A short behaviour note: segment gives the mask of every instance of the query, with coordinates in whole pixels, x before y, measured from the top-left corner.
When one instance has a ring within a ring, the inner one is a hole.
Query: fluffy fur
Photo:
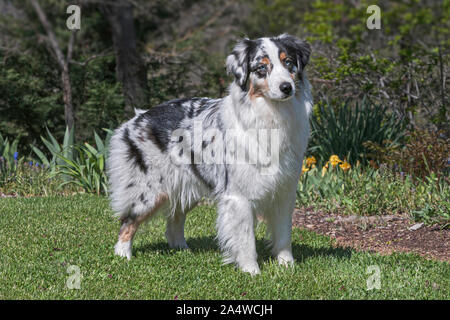
[[[309,59],[310,49],[308,43],[286,34],[276,37],[253,40],[245,39],[238,43],[226,61],[227,70],[235,77],[229,88],[229,95],[221,99],[198,98],[173,100],[151,108],[147,111],[137,110],[135,117],[118,128],[111,140],[108,170],[111,188],[111,205],[122,223],[114,253],[131,259],[133,237],[140,224],[158,213],[164,213],[167,219],[166,239],[172,248],[188,248],[183,234],[186,214],[203,196],[213,199],[218,203],[217,238],[226,263],[236,263],[241,270],[254,274],[260,273],[255,244],[254,227],[257,214],[264,217],[271,235],[271,250],[281,265],[293,263],[291,244],[291,218],[294,207],[296,188],[309,135],[309,116],[312,105],[310,85],[304,71]]]

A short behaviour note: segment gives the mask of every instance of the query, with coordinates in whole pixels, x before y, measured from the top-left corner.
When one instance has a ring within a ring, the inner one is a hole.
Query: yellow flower
[[[304,166],[306,165],[302,165],[302,174],[309,171],[310,169],[306,167]]]
[[[325,165],[322,169],[322,177],[326,174],[327,170],[327,168]]]
[[[332,155],[329,160],[329,161],[334,168],[337,164],[338,164],[342,162],[337,155]]]
[[[306,165],[309,166],[316,164],[317,161],[316,160],[314,156],[313,156],[306,158]]]
[[[339,165],[341,169],[345,172],[349,170],[351,167],[351,165],[345,161],[343,162],[341,162],[343,163]]]

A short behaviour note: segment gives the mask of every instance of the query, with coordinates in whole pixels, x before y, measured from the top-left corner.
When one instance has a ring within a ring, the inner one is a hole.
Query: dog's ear
[[[247,39],[242,39],[234,48],[231,54],[227,57],[226,62],[226,67],[228,73],[233,75],[236,83],[240,86],[243,91],[246,91],[247,82],[249,75],[249,65],[250,63],[249,58],[249,54],[252,49],[255,45],[254,41]]]
[[[285,46],[290,48],[294,50],[296,54],[297,59],[298,73],[300,74],[304,69],[307,64],[308,64],[311,52],[311,48],[309,44],[305,41],[288,34],[283,34],[277,37]]]

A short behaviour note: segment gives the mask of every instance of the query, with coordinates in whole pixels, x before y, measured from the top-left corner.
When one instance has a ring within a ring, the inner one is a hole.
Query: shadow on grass
[[[350,259],[352,252],[352,248],[347,248],[321,247],[317,248],[302,244],[292,243],[292,249],[294,258],[297,263],[301,263],[311,258],[322,256],[331,256],[340,259]],[[203,237],[188,238],[187,243],[191,252],[194,253],[209,252],[214,251],[219,252],[219,248],[216,240],[214,236],[205,236]],[[178,250],[171,249],[165,241],[160,241],[155,243],[150,243],[134,248],[134,251],[143,253],[150,252],[158,252],[164,255],[173,255]],[[269,260],[272,257],[269,249],[267,240],[263,239],[257,239],[256,243],[258,255],[258,261],[260,262]]]

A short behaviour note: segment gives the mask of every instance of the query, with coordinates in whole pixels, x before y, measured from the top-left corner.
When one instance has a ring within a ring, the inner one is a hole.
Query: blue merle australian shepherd
[[[111,140],[108,167],[111,189],[112,208],[120,219],[121,225],[115,251],[117,255],[130,259],[132,255],[132,240],[140,224],[159,213],[163,213],[167,220],[166,238],[171,248],[187,248],[184,232],[186,213],[204,198],[214,199],[218,205],[217,238],[226,263],[234,262],[242,271],[257,275],[260,271],[257,261],[254,229],[256,217],[260,215],[267,223],[272,253],[281,264],[288,265],[293,263],[291,244],[292,215],[295,202],[296,188],[309,135],[309,124],[308,119],[312,106],[311,88],[305,73],[310,54],[310,46],[305,42],[287,34],[276,37],[253,40],[245,39],[238,43],[226,60],[227,71],[235,77],[227,96],[221,99],[199,98],[173,100],[151,108],[147,111],[137,110],[135,117],[118,128]]]

